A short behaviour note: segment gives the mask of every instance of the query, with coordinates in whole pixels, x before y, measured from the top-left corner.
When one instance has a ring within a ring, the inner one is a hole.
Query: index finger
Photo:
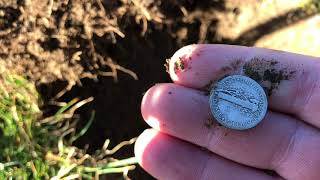
[[[201,45],[190,45],[182,48],[175,53],[169,62],[169,70],[172,80],[176,83],[181,85],[198,89],[207,90],[210,85],[224,76],[232,74],[239,74],[247,76],[255,80],[264,87],[269,98],[269,108],[285,113],[293,114],[313,125],[320,128],[320,111],[318,107],[320,104],[320,63],[319,58],[286,52],[260,48],[228,45],[213,45],[203,44]]]

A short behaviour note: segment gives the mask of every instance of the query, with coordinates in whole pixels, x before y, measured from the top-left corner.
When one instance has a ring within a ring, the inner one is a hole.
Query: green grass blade
[[[63,113],[72,106],[76,103],[77,103],[79,99],[77,98],[75,98],[73,99],[64,106],[57,111],[54,116],[58,116],[62,114]]]
[[[136,164],[138,163],[136,158],[135,157],[131,157],[131,158],[126,159],[113,162],[108,163],[106,167],[107,168],[113,168],[118,167],[131,165]]]
[[[122,173],[127,171],[132,170],[136,167],[134,166],[124,166],[126,167],[112,168],[108,168],[99,170],[96,172],[100,175],[103,174],[118,173]]]
[[[85,134],[91,125],[94,119],[95,115],[95,111],[92,111],[90,118],[86,125],[85,124],[84,128],[81,129],[81,131],[70,139],[70,144],[71,144],[79,138]]]

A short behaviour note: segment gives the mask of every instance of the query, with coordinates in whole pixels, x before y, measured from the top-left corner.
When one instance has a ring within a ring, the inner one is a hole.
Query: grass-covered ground
[[[73,146],[72,143],[78,138],[84,134],[91,124],[94,118],[94,112],[84,128],[78,132],[75,132],[75,126],[77,119],[73,117],[74,110],[93,99],[89,99],[81,101],[75,99],[67,103],[62,103],[62,107],[53,116],[42,119],[42,114],[39,107],[42,103],[41,98],[36,90],[35,86],[24,78],[6,70],[0,66],[0,134],[0,179],[68,179],[85,178],[90,179],[95,178],[99,178],[100,175],[112,173],[123,173],[125,177],[127,172],[135,168],[135,159],[131,158],[120,160],[113,159],[111,155],[124,145],[133,143],[135,139],[125,142],[110,150],[108,148],[109,140],[106,141],[103,148],[90,155],[83,150]]]

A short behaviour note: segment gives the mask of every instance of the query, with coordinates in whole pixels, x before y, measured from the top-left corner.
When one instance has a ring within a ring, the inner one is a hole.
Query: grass
[[[92,98],[81,101],[75,99],[65,104],[56,112],[54,116],[42,119],[42,114],[39,107],[42,103],[34,85],[22,77],[10,73],[0,67],[0,166],[0,179],[82,179],[99,179],[100,175],[114,173],[123,173],[125,179],[127,177],[127,172],[135,168],[136,158],[131,158],[120,160],[112,158],[113,154],[122,147],[134,143],[135,138],[124,142],[111,149],[107,148],[111,140],[107,139],[103,147],[92,154],[87,154],[84,149],[80,149],[72,145],[75,140],[84,135],[94,119],[94,112],[82,130],[75,132],[77,120],[73,115],[75,110],[81,106],[93,100]]]

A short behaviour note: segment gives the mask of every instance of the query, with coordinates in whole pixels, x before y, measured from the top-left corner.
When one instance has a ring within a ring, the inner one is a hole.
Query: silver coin
[[[216,83],[212,89],[210,93],[209,101],[212,114],[217,121],[224,126],[231,129],[244,130],[252,128],[256,126],[264,118],[267,111],[268,104],[266,95],[262,87],[256,82],[252,79],[248,77],[239,75],[233,75],[224,78]]]

